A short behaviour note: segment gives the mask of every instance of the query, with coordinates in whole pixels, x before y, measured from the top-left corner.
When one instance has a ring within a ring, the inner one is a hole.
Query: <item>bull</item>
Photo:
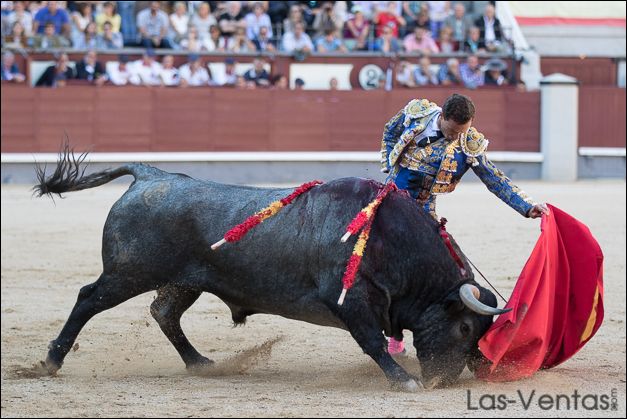
[[[248,316],[258,313],[275,314],[291,319],[347,330],[365,353],[377,363],[394,388],[406,391],[449,385],[457,379],[466,365],[472,366],[479,357],[478,341],[492,323],[493,317],[506,311],[497,308],[495,295],[474,281],[471,268],[454,240],[452,244],[464,261],[467,273],[465,278],[438,233],[438,223],[404,192],[392,192],[379,208],[355,284],[340,307],[336,302],[342,288],[341,278],[353,246],[339,242],[339,238],[352,217],[376,196],[381,184],[368,179],[344,178],[319,185],[300,197],[277,216],[266,221],[237,243],[230,243],[217,251],[210,248],[229,229],[262,207],[289,194],[292,189],[266,188],[228,185],[195,179],[183,174],[172,174],[147,165],[135,163],[86,175],[83,160],[66,147],[61,154],[54,173],[46,177],[45,169],[37,168],[38,183],[34,188],[37,196],[57,194],[97,187],[125,175],[133,175],[134,181],[111,209],[104,227],[102,245],[103,271],[96,281],[81,288],[76,302],[58,337],[51,341],[44,366],[51,375],[57,373],[82,328],[94,316],[140,294],[156,290],[157,296],[149,310],[190,371],[207,368],[214,362],[199,353],[186,337],[179,322],[182,315],[204,292],[213,293],[229,307],[235,324],[243,324]],[[411,330],[421,370],[418,378],[410,375],[388,354],[385,335],[401,338],[403,329]]]

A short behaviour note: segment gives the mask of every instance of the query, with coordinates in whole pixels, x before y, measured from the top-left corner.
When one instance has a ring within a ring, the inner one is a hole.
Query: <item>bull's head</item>
[[[479,286],[464,284],[459,289],[452,292],[441,301],[430,306],[420,317],[417,323],[416,330],[412,330],[414,335],[414,344],[421,367],[422,382],[425,388],[430,388],[444,386],[451,384],[458,378],[467,363],[471,369],[481,355],[478,349],[478,341],[492,324],[494,315],[498,315],[509,311],[496,308],[497,304],[496,297],[488,290]]]

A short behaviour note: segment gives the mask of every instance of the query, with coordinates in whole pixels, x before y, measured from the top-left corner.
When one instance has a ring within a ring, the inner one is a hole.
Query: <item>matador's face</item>
[[[470,120],[464,124],[460,124],[456,122],[452,119],[446,119],[442,114],[438,122],[438,123],[442,132],[446,139],[450,141],[461,138],[466,135],[469,129],[472,125],[473,119]]]

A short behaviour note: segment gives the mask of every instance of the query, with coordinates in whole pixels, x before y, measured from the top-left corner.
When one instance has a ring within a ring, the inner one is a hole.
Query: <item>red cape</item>
[[[510,381],[532,376],[539,368],[550,368],[563,362],[575,354],[597,331],[603,321],[603,254],[598,244],[586,226],[556,207],[549,205],[550,214],[542,216],[541,234],[531,255],[524,267],[506,307],[514,309],[500,316],[479,342],[479,349],[490,362],[486,362],[475,371],[476,377],[490,381]]]

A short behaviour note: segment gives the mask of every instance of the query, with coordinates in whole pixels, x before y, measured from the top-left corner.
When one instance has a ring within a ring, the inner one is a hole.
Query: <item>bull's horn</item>
[[[489,306],[481,302],[477,297],[480,293],[478,288],[470,284],[465,284],[460,287],[459,294],[462,301],[465,305],[467,307],[474,312],[484,315],[498,315],[503,314],[512,310],[511,308],[505,309],[500,309]]]

